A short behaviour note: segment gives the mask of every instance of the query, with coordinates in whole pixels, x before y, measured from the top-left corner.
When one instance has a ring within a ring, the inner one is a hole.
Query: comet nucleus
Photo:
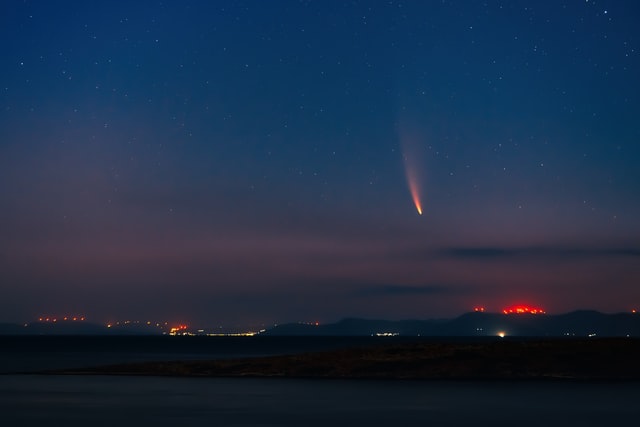
[[[418,213],[422,216],[422,206],[420,198],[419,183],[416,177],[409,168],[405,166],[406,170],[406,175],[409,188],[412,199]]]
[[[400,139],[402,150],[405,174],[409,190],[412,200],[419,215],[423,215],[422,190],[421,184],[422,180],[421,168],[422,164],[420,153],[420,147],[418,142],[420,138],[405,131],[400,131]]]

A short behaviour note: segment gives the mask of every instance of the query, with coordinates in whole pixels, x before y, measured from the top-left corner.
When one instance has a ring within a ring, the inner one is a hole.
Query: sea
[[[0,337],[0,425],[5,426],[310,426],[443,426],[474,425],[564,426],[636,425],[640,417],[640,382],[494,381],[328,380],[322,379],[227,378],[195,378],[132,376],[62,375],[53,372],[59,369],[80,368],[133,361],[207,359],[307,352],[368,345],[381,342],[377,338],[279,337]]]

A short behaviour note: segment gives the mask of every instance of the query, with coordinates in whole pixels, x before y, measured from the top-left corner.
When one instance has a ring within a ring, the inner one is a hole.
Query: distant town
[[[112,321],[104,324],[92,323],[83,315],[67,315],[63,316],[41,316],[35,322],[23,323],[22,328],[34,328],[44,331],[49,330],[54,331],[67,330],[71,331],[96,330],[103,327],[108,332],[127,334],[131,333],[136,334],[165,335],[174,336],[181,335],[185,336],[194,335],[219,336],[253,336],[265,331],[265,329],[254,331],[230,332],[213,329],[195,328],[183,323],[172,323],[167,321],[133,320]]]
[[[513,336],[563,337],[640,337],[640,316],[635,309],[624,313],[606,314],[591,310],[583,310],[562,314],[549,314],[541,307],[526,305],[513,305],[496,312],[490,312],[481,306],[475,307],[469,312],[452,319],[422,320],[402,320],[396,321],[347,318],[338,322],[325,324],[315,321],[304,321],[279,324],[252,330],[226,330],[220,327],[208,328],[164,321],[140,320],[126,320],[112,321],[105,324],[92,322],[84,315],[40,316],[35,321],[22,324],[0,323],[0,335],[143,335],[249,337],[258,335],[271,336],[370,336],[385,337],[408,336],[455,336],[496,337],[503,338]]]

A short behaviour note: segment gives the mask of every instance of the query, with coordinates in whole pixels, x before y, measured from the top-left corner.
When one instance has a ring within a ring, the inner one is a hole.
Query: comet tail
[[[422,207],[419,195],[420,194],[417,180],[414,174],[413,175],[408,167],[407,170],[407,180],[411,196],[417,211],[419,215],[422,215]]]

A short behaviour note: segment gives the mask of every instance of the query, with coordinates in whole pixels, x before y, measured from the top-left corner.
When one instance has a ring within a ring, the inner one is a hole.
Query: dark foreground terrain
[[[546,379],[599,380],[640,380],[640,339],[614,339],[554,340],[505,340],[489,342],[457,343],[423,343],[379,345],[371,347],[278,356],[202,361],[181,361],[151,362],[113,365],[87,369],[63,371],[68,374],[145,375],[166,376],[221,377],[281,377],[326,378],[401,379],[511,380]]]

